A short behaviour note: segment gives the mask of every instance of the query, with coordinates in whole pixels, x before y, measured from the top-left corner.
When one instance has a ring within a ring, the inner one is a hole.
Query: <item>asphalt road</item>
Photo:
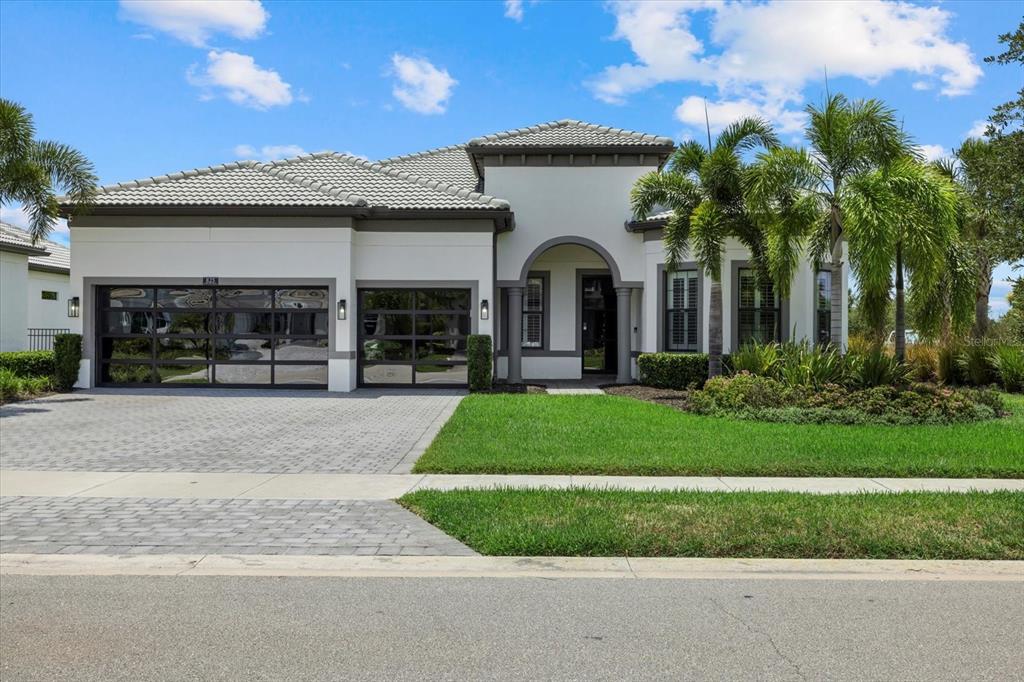
[[[497,679],[940,680],[1024,680],[1024,584],[1003,582],[849,582],[801,580],[673,580],[174,577],[49,577],[4,575],[0,587],[0,677],[4,680],[304,680],[308,679],[453,680]]]

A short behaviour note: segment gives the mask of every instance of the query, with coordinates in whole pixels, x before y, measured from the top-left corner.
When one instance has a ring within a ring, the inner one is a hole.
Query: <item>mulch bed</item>
[[[635,384],[633,385],[615,385],[603,387],[604,392],[611,395],[619,395],[653,403],[662,404],[680,411],[687,411],[688,401],[688,391],[660,388]]]

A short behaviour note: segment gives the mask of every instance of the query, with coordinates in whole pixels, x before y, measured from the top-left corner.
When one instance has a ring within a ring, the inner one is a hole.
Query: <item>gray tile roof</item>
[[[101,187],[95,201],[97,206],[127,205],[200,206],[292,206],[376,207],[396,209],[508,209],[508,203],[447,181],[420,177],[413,173],[348,155],[331,152],[320,152],[272,162],[242,161]]]
[[[474,138],[467,145],[472,148],[505,147],[637,147],[641,146],[660,147],[670,147],[674,142],[669,138],[604,126],[568,119],[520,128]]]
[[[509,202],[476,192],[471,188],[440,178],[424,177],[404,169],[343,154],[329,152],[265,164],[277,168],[286,168],[296,174],[355,192],[366,198],[369,205],[398,209],[508,209]]]
[[[63,245],[48,240],[41,242],[49,253],[47,256],[33,256],[28,258],[29,268],[52,271],[70,273],[71,257],[71,253],[69,248]]]
[[[626,222],[626,231],[639,232],[663,227],[665,223],[673,214],[673,210],[664,210],[648,215],[644,220],[636,219]]]
[[[455,185],[472,189],[478,186],[478,179],[465,145],[453,145],[407,155],[398,156],[380,160],[378,163],[423,177],[446,181]]]
[[[42,241],[33,244],[31,235],[26,231],[4,222],[0,222],[0,250],[5,250],[34,255],[45,255],[47,251]]]
[[[366,206],[365,200],[348,192],[286,172],[269,172],[269,165],[251,161],[241,161],[100,187],[95,202],[97,206],[120,205],[175,205],[186,206],[209,205],[259,206]]]
[[[31,236],[29,232],[8,223],[0,222],[0,250],[5,246],[11,247],[15,250],[28,254],[29,267],[53,271],[70,272],[70,250],[65,246],[49,240],[38,240],[33,246]]]

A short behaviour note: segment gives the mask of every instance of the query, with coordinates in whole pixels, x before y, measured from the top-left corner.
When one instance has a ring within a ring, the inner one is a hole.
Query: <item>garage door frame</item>
[[[319,384],[201,384],[101,384],[102,363],[100,346],[101,326],[98,321],[100,305],[98,292],[101,287],[111,286],[182,287],[226,286],[279,288],[284,287],[306,288],[323,287],[327,288],[328,370],[330,375],[330,360],[351,357],[349,353],[337,351],[337,334],[334,305],[337,300],[337,278],[308,277],[216,277],[216,284],[209,284],[204,277],[86,277],[82,281],[82,309],[85,313],[82,326],[83,359],[91,363],[88,372],[93,386],[183,389],[256,388],[283,390],[324,390],[326,386]]]
[[[468,316],[470,324],[470,334],[479,334],[479,284],[477,280],[357,280],[355,284],[356,340],[355,356],[356,360],[356,383],[358,387],[377,388],[427,389],[464,388],[469,384],[463,383],[443,384],[439,383],[371,383],[363,381],[363,364],[362,349],[364,340],[362,310],[362,292],[367,289],[453,289],[470,290]],[[394,363],[400,365],[413,364],[413,381],[415,382],[415,360],[411,363]]]

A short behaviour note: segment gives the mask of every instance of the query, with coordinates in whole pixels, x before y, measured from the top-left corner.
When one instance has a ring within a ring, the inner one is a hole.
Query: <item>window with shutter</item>
[[[665,348],[670,351],[698,351],[698,333],[699,317],[698,310],[699,272],[695,270],[683,270],[666,273],[666,319],[665,323],[666,335]]]
[[[523,299],[522,332],[522,347],[531,348],[543,348],[544,298],[544,280],[540,277],[530,277],[527,281]]]
[[[738,340],[740,345],[754,341],[761,343],[781,340],[781,315],[780,300],[770,281],[758,283],[753,269],[739,269],[738,274]]]

